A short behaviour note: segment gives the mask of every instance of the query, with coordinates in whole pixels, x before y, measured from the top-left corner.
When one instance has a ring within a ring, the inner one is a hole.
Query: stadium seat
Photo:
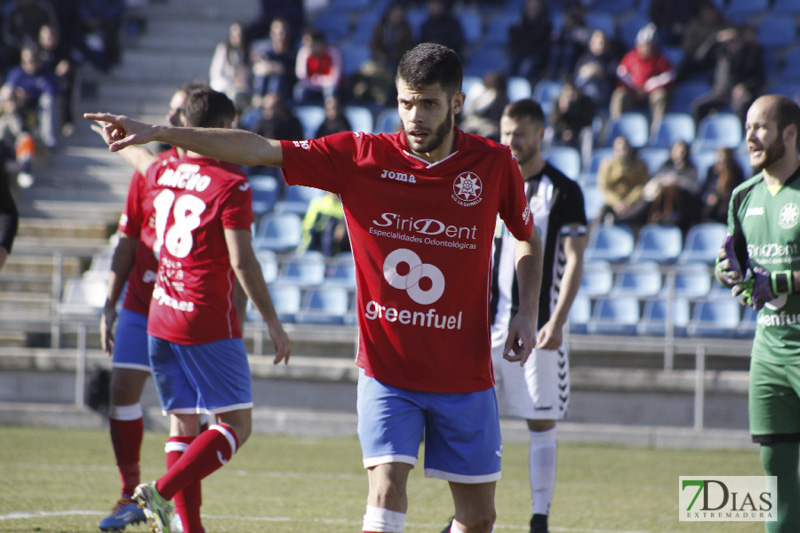
[[[727,229],[725,224],[720,223],[708,222],[694,225],[688,231],[684,243],[684,248],[678,260],[680,263],[697,262],[712,264],[715,262],[718,252],[723,240],[727,234]]]
[[[685,299],[681,298],[670,300],[664,298],[656,297],[645,300],[641,318],[637,325],[637,334],[643,336],[653,336],[664,337],[667,332],[667,317],[672,316],[671,322],[674,336],[682,337],[686,335],[686,328],[690,319],[690,303]]]
[[[261,266],[262,274],[266,282],[269,284],[273,282],[277,279],[279,271],[279,264],[275,252],[271,250],[256,250],[256,257]]]
[[[687,113],[691,113],[691,105],[695,98],[710,91],[711,87],[709,81],[695,79],[691,79],[676,83],[673,89],[671,98],[667,108],[668,112]]]
[[[767,50],[779,50],[794,44],[797,34],[797,29],[796,22],[793,18],[782,15],[771,15],[762,19],[757,26],[758,41]]]
[[[757,319],[758,311],[755,311],[751,306],[745,306],[742,312],[742,316],[735,335],[740,338],[745,338],[749,339],[753,337],[757,324]]]
[[[635,8],[636,4],[635,0],[594,0],[590,5],[592,10],[608,13],[619,16],[626,12]]]
[[[324,281],[326,269],[325,259],[320,252],[307,252],[302,255],[291,257],[282,262],[279,275],[275,281],[278,284],[284,284],[295,285],[303,288],[321,285]]]
[[[603,31],[605,35],[613,39],[617,33],[617,27],[616,20],[612,14],[604,11],[599,11],[592,9],[591,11],[587,12],[584,21],[587,28],[592,31],[598,29]]]
[[[303,216],[306,212],[310,203],[313,199],[323,195],[325,191],[310,187],[298,185],[293,185],[284,187],[284,194],[282,199],[275,204],[275,212],[288,213],[294,213]]]
[[[692,151],[690,154],[690,159],[697,169],[698,179],[702,182],[704,182],[707,176],[708,169],[715,164],[717,158],[716,149],[706,149],[701,151]]]
[[[800,0],[773,0],[771,11],[772,15],[780,15],[793,17],[800,15]]]
[[[631,262],[641,262],[654,261],[658,263],[670,263],[676,261],[682,251],[683,243],[683,236],[681,230],[677,226],[656,224],[646,224],[640,229],[636,238],[635,246],[630,258]]]
[[[266,215],[258,224],[254,241],[254,247],[258,250],[264,249],[279,252],[284,252],[293,250],[300,244],[302,237],[302,222],[299,214],[293,213],[276,213]]]
[[[704,263],[691,262],[676,265],[674,272],[674,284],[671,290],[674,297],[678,297],[688,299],[697,299],[706,297],[711,293],[712,287],[712,278],[709,270],[710,266]],[[670,296],[669,292],[670,288],[668,286],[664,288],[665,296]]]
[[[374,129],[374,119],[371,111],[367,107],[354,105],[349,105],[344,108],[343,112],[350,123],[352,130],[356,132],[372,133]]]
[[[356,24],[351,37],[351,42],[369,43],[374,29],[384,15],[383,10],[376,9],[372,9],[362,13],[358,16]]]
[[[569,146],[552,146],[545,151],[544,158],[551,164],[561,171],[568,177],[577,181],[581,174],[581,157],[580,153],[576,148]]]
[[[583,273],[579,289],[580,294],[592,298],[600,297],[609,295],[613,287],[614,278],[612,269],[608,261],[602,261],[595,260],[591,261],[587,261],[584,265]]]
[[[455,13],[461,25],[465,41],[468,45],[472,45],[481,42],[483,35],[483,18],[479,12],[471,9],[458,9]]]
[[[248,178],[251,187],[253,198],[252,202],[253,206],[253,211],[256,216],[261,216],[273,210],[278,200],[280,192],[280,183],[276,177],[269,175],[253,175]]]
[[[648,15],[635,14],[625,19],[618,25],[618,39],[625,51],[629,50],[634,47],[637,34],[643,27],[651,22]]]
[[[483,43],[484,45],[497,46],[507,46],[509,37],[509,29],[519,18],[518,12],[512,11],[507,9],[499,12],[492,16],[488,21]]]
[[[518,100],[532,97],[532,88],[529,80],[521,76],[512,76],[508,78],[508,87],[507,89],[509,101],[513,102]]]
[[[691,145],[695,138],[695,124],[691,115],[687,113],[672,112],[664,115],[661,122],[653,133],[650,139],[648,146],[656,148],[671,148],[676,141],[683,140]]]
[[[572,334],[585,334],[587,331],[587,325],[591,317],[591,302],[588,297],[579,293],[575,298],[569,312],[568,327],[568,331]]]
[[[93,278],[107,281],[109,276],[115,250],[115,247],[109,247],[93,254],[91,260],[89,269],[83,272],[82,276],[84,279]]]
[[[607,126],[607,130],[605,146],[610,147],[616,137],[621,135],[625,137],[634,148],[641,148],[647,144],[649,137],[649,126],[647,117],[641,112],[632,111],[621,114],[617,119],[610,119]]]
[[[295,115],[300,121],[303,128],[304,137],[308,139],[314,138],[317,130],[325,118],[325,113],[323,108],[318,105],[300,105],[294,107],[292,110]]]
[[[87,316],[99,316],[102,311],[106,298],[108,285],[106,280],[98,277],[69,279],[65,281],[61,300],[58,305],[58,312],[61,314]]]
[[[588,241],[585,254],[585,261],[602,260],[613,262],[619,262],[627,260],[632,253],[634,246],[634,238],[631,230],[627,227],[615,225],[601,225],[591,232]]]
[[[356,289],[355,265],[352,254],[344,254],[331,259],[328,263],[328,267],[325,275],[324,286],[330,286],[343,287],[349,289]]]
[[[594,304],[591,318],[587,326],[587,333],[592,334],[615,335],[635,335],[638,322],[640,318],[639,303],[638,299],[630,297],[619,297],[617,298],[601,298],[596,300]]]
[[[317,14],[314,18],[313,27],[321,31],[324,35],[327,42],[335,44],[349,37],[350,33],[350,18],[348,13],[331,9],[325,9]]]
[[[306,290],[302,299],[301,308],[296,317],[297,323],[328,325],[344,325],[347,319],[349,298],[348,292],[345,288],[337,287],[325,287]]]
[[[721,296],[723,297],[705,299],[695,303],[690,321],[687,327],[687,335],[693,337],[710,337],[733,338],[740,323],[740,305],[738,301],[730,296]]]
[[[423,5],[416,5],[412,4],[407,6],[406,15],[407,20],[412,29],[414,36],[414,40],[417,41],[420,39],[422,26],[428,16],[426,7]]]
[[[650,261],[645,262],[629,263],[624,265],[615,277],[615,282],[611,294],[614,297],[628,297],[643,298],[655,296],[662,290],[662,276],[657,263]]]
[[[597,184],[597,175],[600,165],[603,161],[612,157],[613,155],[613,150],[609,147],[597,147],[592,149],[588,164],[584,167],[581,175],[579,181],[585,188]]]
[[[356,41],[340,45],[340,49],[342,56],[344,71],[346,77],[350,77],[358,72],[363,64],[371,59],[372,55],[368,45]]]
[[[505,71],[507,67],[507,53],[501,46],[482,46],[473,50],[468,54],[464,69],[464,75],[482,76],[490,71]]]
[[[692,146],[692,151],[715,150],[721,147],[736,148],[741,144],[743,137],[742,124],[740,118],[734,113],[728,112],[707,115],[701,119],[697,127],[697,134]]]
[[[798,93],[797,84],[800,80],[800,47],[797,47],[786,53],[784,60],[783,68],[781,74],[781,82],[789,85],[791,93],[782,92],[780,93],[790,97],[794,97]],[[775,86],[771,84],[769,93],[780,92],[775,90]]]
[[[301,308],[302,290],[300,287],[292,285],[273,285],[268,287],[271,298],[277,314],[282,323],[294,323]],[[260,313],[255,308],[249,300],[247,319],[253,321],[258,321],[262,320]]]
[[[661,167],[670,158],[670,150],[667,148],[657,148],[644,146],[644,147],[639,149],[637,153],[639,158],[647,164],[648,171],[651,176],[655,175]]]
[[[547,108],[551,107],[553,103],[562,89],[563,83],[559,81],[548,79],[541,79],[534,84],[532,98],[539,103],[543,108],[547,107]]]
[[[465,73],[462,80],[462,91],[465,95],[469,93],[472,88],[476,85],[482,83],[481,75],[473,75]]]
[[[596,219],[605,203],[604,197],[602,191],[594,184],[592,185],[583,185],[584,202],[587,219],[590,222]]]
[[[393,133],[400,130],[403,126],[396,107],[382,109],[378,114],[375,122],[374,131],[376,133]]]
[[[769,0],[728,0],[728,4],[724,9],[724,13],[729,20],[735,24],[740,25],[745,23],[749,23],[752,19],[764,14],[769,10]]]
[[[364,10],[370,7],[370,0],[329,0],[329,8],[337,12],[346,11],[357,11]]]

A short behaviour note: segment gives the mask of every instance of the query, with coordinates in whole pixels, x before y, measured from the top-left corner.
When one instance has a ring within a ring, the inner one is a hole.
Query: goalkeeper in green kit
[[[745,132],[750,164],[758,173],[734,190],[729,206],[728,233],[719,252],[715,272],[717,279],[741,301],[759,311],[751,356],[749,392],[749,423],[753,441],[760,444],[760,457],[766,475],[778,477],[777,521],[766,522],[767,532],[800,533],[800,479],[798,475],[800,434],[800,162],[798,156],[800,125],[800,107],[788,97],[767,94],[756,100],[747,113]]]

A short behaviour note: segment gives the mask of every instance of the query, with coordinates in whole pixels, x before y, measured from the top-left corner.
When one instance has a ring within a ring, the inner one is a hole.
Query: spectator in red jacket
[[[298,81],[295,88],[294,98],[297,104],[322,103],[327,96],[340,96],[341,87],[343,82],[344,67],[342,55],[338,47],[327,43],[324,35],[321,31],[310,29],[303,34],[301,47],[298,52],[296,60],[296,74]]]
[[[637,35],[635,47],[625,54],[617,69],[618,86],[612,94],[609,113],[611,119],[617,118],[624,112],[639,106],[648,106],[651,114],[651,132],[656,130],[664,114],[675,77],[675,71],[665,56],[660,53],[656,37],[656,27],[651,23],[641,29]]]

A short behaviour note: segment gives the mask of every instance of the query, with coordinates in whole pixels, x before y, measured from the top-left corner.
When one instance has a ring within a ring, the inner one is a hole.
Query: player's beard
[[[407,129],[405,132],[407,143],[414,153],[429,153],[440,147],[444,141],[445,137],[452,131],[454,123],[454,118],[452,112],[452,107],[448,108],[447,118],[431,132],[431,136],[423,143],[415,144],[409,135]]]
[[[516,160],[517,164],[521,167],[533,159],[539,152],[539,148],[537,143],[529,144],[531,145],[512,148],[512,154]]]
[[[760,160],[754,161],[751,154],[749,158],[749,161],[752,168],[757,171],[761,171],[771,166],[778,161],[784,156],[786,151],[782,140],[779,136],[774,142],[763,148]]]

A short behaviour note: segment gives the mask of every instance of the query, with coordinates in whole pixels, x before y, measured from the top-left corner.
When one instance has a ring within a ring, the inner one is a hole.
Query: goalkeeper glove
[[[717,257],[715,267],[715,274],[718,280],[725,286],[730,287],[735,285],[743,280],[743,274],[741,268],[734,252],[733,239],[733,235],[727,235],[724,240]]]
[[[793,286],[792,271],[782,271],[770,272],[763,268],[758,266],[750,267],[753,276],[747,280],[735,286],[733,290],[734,296],[738,296],[741,303],[752,307],[756,310],[760,310],[765,304],[783,294],[788,294],[793,292]]]

